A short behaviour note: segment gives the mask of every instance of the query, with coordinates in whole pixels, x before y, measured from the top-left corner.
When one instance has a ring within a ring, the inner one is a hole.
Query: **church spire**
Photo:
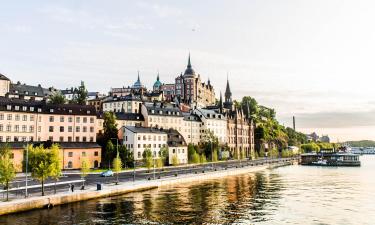
[[[191,68],[192,67],[191,64],[190,53],[189,51],[188,62],[187,68]]]
[[[227,76],[227,81],[225,95],[225,101],[228,102],[232,102],[232,94],[230,89],[229,80]]]

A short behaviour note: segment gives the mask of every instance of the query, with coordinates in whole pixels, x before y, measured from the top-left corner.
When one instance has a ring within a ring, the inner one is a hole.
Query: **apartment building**
[[[62,143],[57,143],[61,149],[60,154],[61,159],[61,164],[63,169],[81,169],[82,158],[87,158],[90,168],[98,168],[101,163],[101,147],[95,143],[87,143],[79,142],[75,143],[71,142],[60,142]],[[17,172],[22,172],[22,163],[24,159],[25,154],[24,153],[25,149],[28,144],[34,145],[38,145],[42,144],[46,147],[52,143],[48,142],[30,142],[26,143],[22,142],[10,142],[8,144],[12,152],[11,156],[14,164],[16,168]]]
[[[201,140],[201,131],[202,121],[199,116],[189,113],[182,113],[184,116],[182,129],[181,133],[186,141],[188,143],[197,145]]]
[[[129,95],[117,97],[110,97],[105,99],[102,104],[103,104],[103,111],[106,112],[108,111],[113,112],[135,113],[140,113],[140,106],[142,102],[142,99],[140,95],[129,94]]]
[[[138,113],[131,113],[115,112],[116,121],[116,125],[120,132],[120,128],[126,126],[144,126],[144,118],[142,114]],[[103,113],[99,113],[97,119],[97,133],[103,133],[103,124],[104,120],[103,117]]]
[[[176,105],[161,102],[147,103],[142,104],[141,112],[144,117],[144,122],[145,120],[144,127],[153,127],[167,129],[174,129],[182,133],[183,128],[183,124],[184,117],[180,110]]]
[[[133,156],[135,160],[139,161],[143,159],[143,153],[146,149],[150,149],[153,155],[153,157],[158,158],[160,155],[160,149],[167,146],[167,134],[161,130],[156,128],[146,127],[130,126],[122,127],[123,139],[123,143],[127,148],[133,152]]]
[[[201,138],[204,136],[207,131],[211,131],[218,138],[219,144],[223,144],[222,145],[226,144],[227,138],[227,119],[225,115],[221,113],[216,110],[208,109],[200,109],[198,108],[193,110],[193,113],[197,115],[201,120]]]
[[[42,101],[37,102],[33,101],[28,101],[20,99],[12,99],[0,97],[0,142],[10,142],[45,141],[49,140],[55,142],[96,142],[96,113],[95,108],[91,106],[73,105],[57,105],[47,104]]]
[[[187,164],[188,162],[188,149],[187,144],[185,140],[181,134],[177,131],[173,129],[169,129],[164,131],[167,133],[168,156],[168,162],[170,165],[173,164],[173,158],[176,157],[177,159],[178,164]]]

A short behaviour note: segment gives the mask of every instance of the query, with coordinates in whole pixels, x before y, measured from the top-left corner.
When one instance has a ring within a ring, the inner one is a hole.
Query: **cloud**
[[[149,10],[150,11],[157,15],[158,17],[163,18],[174,17],[178,17],[182,15],[183,13],[181,9],[179,8],[173,7],[168,5],[164,5],[153,3],[141,1],[136,4],[140,7],[140,8]]]

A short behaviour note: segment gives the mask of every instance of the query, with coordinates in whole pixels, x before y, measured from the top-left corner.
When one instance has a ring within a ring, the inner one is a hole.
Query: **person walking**
[[[72,192],[74,192],[74,184],[72,184]]]

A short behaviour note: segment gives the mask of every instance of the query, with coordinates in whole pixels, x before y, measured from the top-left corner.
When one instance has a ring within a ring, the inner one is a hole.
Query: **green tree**
[[[16,170],[11,158],[11,150],[10,150],[8,145],[3,145],[2,147],[1,145],[0,160],[0,182],[6,189],[6,201],[10,200],[9,199],[9,191],[10,183],[15,177],[16,176],[15,172]]]
[[[113,170],[116,174],[116,186],[119,182],[119,173],[122,169],[123,165],[121,160],[119,156],[119,154],[117,154],[117,157],[113,159]]]
[[[160,150],[160,153],[159,157],[162,161],[162,164],[163,166],[167,164],[168,159],[169,155],[169,151],[167,146],[163,146]]]
[[[304,152],[319,152],[320,150],[319,144],[318,146],[316,143],[309,143],[307,144],[302,144],[301,146],[301,150]]]
[[[115,152],[115,147],[110,139],[109,141],[108,139],[105,149],[105,159],[108,163],[108,169],[110,169],[110,164],[114,157],[116,150]]]
[[[173,155],[172,158],[172,165],[175,166],[179,165],[179,163],[177,155]]]
[[[143,153],[142,155],[143,157],[143,162],[147,169],[148,169],[148,173],[149,173],[151,168],[153,165],[153,159],[151,150],[148,148],[146,148]]]
[[[204,153],[203,152],[200,156],[200,163],[206,163],[207,161],[206,157]]]
[[[194,145],[190,143],[188,146],[188,161],[191,162],[193,158],[194,153],[196,153],[196,151]]]
[[[64,104],[66,103],[66,99],[64,95],[59,91],[54,91],[49,97],[48,99],[49,103],[54,104]]]
[[[50,152],[41,145],[42,146],[30,147],[29,150],[29,166],[31,170],[31,173],[32,177],[36,179],[41,183],[42,195],[43,196],[45,195],[45,191],[44,186],[45,181],[51,174],[54,169],[54,165],[52,157]]]
[[[200,163],[200,157],[198,153],[196,152],[194,152],[192,158],[191,163],[197,164]]]
[[[55,180],[54,191],[55,195],[56,193],[56,184],[60,177],[62,173],[62,166],[60,154],[60,148],[57,144],[53,144],[50,148],[50,153],[52,166],[51,169],[51,175],[50,173],[51,178]]]
[[[217,150],[214,150],[213,153],[212,161],[215,162],[219,161],[218,160],[218,154]]]
[[[74,89],[74,96],[73,103],[83,105],[85,105],[88,97],[88,92],[83,81],[81,81],[81,85],[78,87]]]
[[[81,160],[81,170],[80,168],[81,174],[81,179],[83,180],[82,187],[84,190],[85,186],[85,178],[88,174],[90,170],[90,164],[88,159],[86,158],[88,157],[82,157]]]

